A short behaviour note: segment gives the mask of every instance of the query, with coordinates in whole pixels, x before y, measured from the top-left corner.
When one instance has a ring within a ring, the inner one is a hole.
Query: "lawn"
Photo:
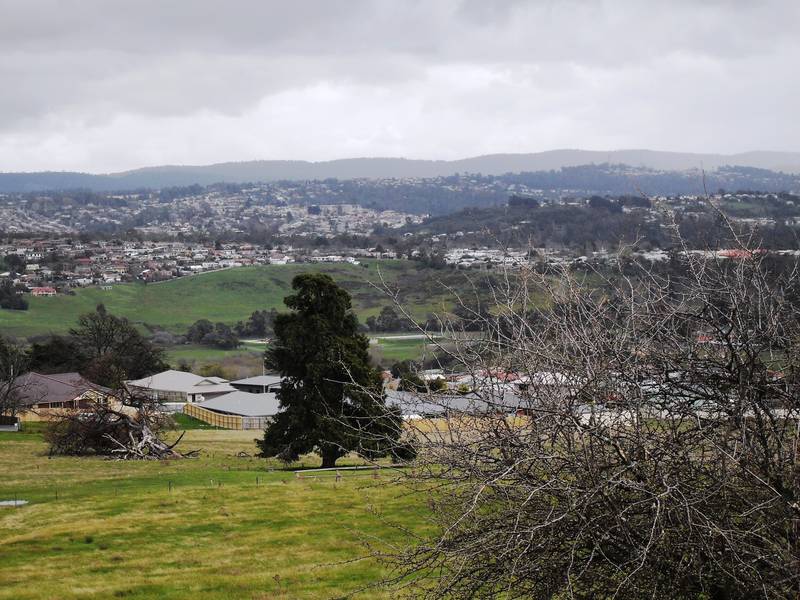
[[[338,484],[332,476],[303,480],[260,459],[235,457],[240,450],[253,455],[255,432],[189,430],[181,447],[204,449],[199,459],[139,463],[108,461],[92,458],[47,458],[40,433],[0,433],[0,500],[18,498],[30,501],[25,507],[0,509],[0,599],[104,599],[108,598],[209,599],[324,598],[354,591],[379,579],[383,568],[373,560],[351,561],[367,554],[364,539],[397,540],[399,534],[387,522],[395,522],[421,530],[427,510],[424,501],[391,482],[391,471],[382,471],[379,480],[367,474],[346,472]],[[387,598],[394,594],[373,588],[359,596],[365,598]]]
[[[402,337],[393,338],[391,337],[381,337],[377,339],[377,344],[380,349],[380,353],[386,364],[390,364],[405,360],[418,360],[424,356],[430,357],[434,352],[435,348],[425,339],[406,339]]]
[[[52,332],[63,333],[73,326],[77,317],[103,303],[111,313],[126,317],[138,324],[156,325],[176,333],[183,333],[196,320],[203,318],[232,325],[247,318],[254,310],[276,308],[284,311],[283,298],[291,292],[291,279],[300,272],[314,271],[327,272],[352,294],[357,315],[363,320],[380,312],[382,307],[391,303],[388,297],[372,285],[382,279],[400,289],[400,299],[418,319],[449,306],[448,295],[441,283],[453,284],[463,281],[463,276],[451,271],[419,270],[412,261],[366,261],[367,268],[345,264],[306,264],[245,267],[214,272],[153,284],[136,283],[115,285],[109,291],[93,287],[76,290],[75,295],[29,298],[30,308],[26,311],[0,310],[0,332],[21,337]]]
[[[261,344],[253,344],[247,343],[235,349],[223,349],[207,346],[192,344],[173,346],[168,349],[166,353],[168,362],[173,365],[177,365],[182,360],[188,361],[209,362],[219,362],[226,358],[254,355],[263,356],[265,349],[265,345]]]

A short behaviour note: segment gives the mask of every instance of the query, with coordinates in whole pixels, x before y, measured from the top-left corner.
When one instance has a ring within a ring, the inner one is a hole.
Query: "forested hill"
[[[52,174],[47,185],[66,188],[58,191],[6,192],[0,199],[0,206],[14,207],[25,206],[27,210],[50,212],[71,206],[90,206],[103,207],[102,217],[128,222],[130,216],[112,214],[115,209],[144,213],[132,225],[140,225],[153,217],[152,210],[169,215],[177,199],[188,197],[221,197],[248,205],[289,203],[309,206],[318,205],[354,204],[381,210],[390,209],[419,214],[440,215],[452,213],[466,208],[504,205],[510,195],[519,194],[549,200],[598,195],[676,196],[715,193],[721,189],[734,192],[749,190],[771,193],[787,192],[800,193],[800,176],[750,167],[721,167],[712,172],[692,171],[660,171],[623,165],[602,164],[566,167],[555,170],[487,175],[463,174],[444,177],[393,179],[335,179],[254,183],[229,183],[168,187],[148,191],[144,188],[120,193],[81,189],[81,180],[68,174]],[[4,182],[12,188],[15,176],[0,174],[0,190]],[[148,198],[153,207],[141,199]]]
[[[406,244],[423,246],[435,239],[434,245],[456,247],[544,247],[567,248],[584,253],[601,247],[612,248],[620,244],[635,244],[641,248],[668,248],[676,242],[670,225],[677,224],[684,240],[690,248],[699,249],[723,247],[730,243],[730,231],[718,211],[725,213],[734,227],[741,232],[753,232],[761,247],[769,249],[797,249],[800,242],[793,224],[800,216],[800,196],[783,193],[746,192],[715,195],[710,201],[702,197],[673,198],[655,201],[641,196],[631,196],[578,198],[568,204],[541,204],[534,198],[512,197],[507,205],[488,208],[469,208],[446,215],[434,216],[418,224],[411,224],[400,230]],[[666,220],[667,208],[672,217]]]
[[[0,173],[0,193],[73,189],[85,189],[95,191],[120,191],[144,188],[156,189],[170,186],[203,185],[224,182],[230,183],[338,179],[433,178],[465,173],[500,175],[507,173],[529,173],[558,172],[563,169],[585,165],[624,164],[636,169],[663,171],[689,171],[703,168],[712,171],[731,165],[791,173],[800,173],[800,153],[772,152],[754,152],[728,155],[661,152],[646,150],[626,150],[607,152],[575,150],[556,150],[531,154],[495,154],[450,161],[391,158],[357,158],[317,162],[299,161],[255,161],[222,163],[202,166],[160,166],[107,174],[62,172]],[[566,182],[564,187],[576,187]]]

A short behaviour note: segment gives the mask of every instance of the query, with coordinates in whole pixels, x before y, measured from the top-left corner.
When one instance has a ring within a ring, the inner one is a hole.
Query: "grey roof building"
[[[251,393],[240,391],[237,391],[210,399],[198,404],[199,407],[219,413],[247,417],[271,417],[279,412],[279,403],[275,393]]]
[[[386,405],[398,408],[404,418],[434,417],[460,413],[477,415],[481,414],[498,413],[510,414],[530,408],[530,402],[515,394],[505,391],[501,394],[481,394],[473,392],[465,395],[432,393],[428,394],[391,390],[386,390]]]
[[[230,385],[241,391],[253,393],[264,393],[277,391],[280,387],[282,378],[277,375],[262,375],[238,380],[230,382]]]
[[[203,377],[192,373],[174,370],[169,370],[137,380],[126,381],[126,385],[131,392],[139,391],[147,394],[153,399],[163,403],[173,403],[200,402],[221,395],[236,391],[226,380],[218,377]]]
[[[16,379],[15,384],[21,407],[26,408],[85,408],[93,402],[104,402],[113,396],[113,391],[108,388],[95,384],[82,377],[79,373],[43,374],[30,372]]]

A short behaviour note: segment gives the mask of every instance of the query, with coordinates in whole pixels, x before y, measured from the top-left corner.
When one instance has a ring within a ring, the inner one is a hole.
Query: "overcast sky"
[[[497,152],[532,152],[558,148],[611,149],[634,148],[727,153],[751,150],[800,150],[800,1],[700,0],[683,1],[412,0],[279,0],[0,0],[0,171],[57,169],[105,172],[159,164],[194,164],[253,159],[325,159],[362,156],[395,156],[450,159]]]

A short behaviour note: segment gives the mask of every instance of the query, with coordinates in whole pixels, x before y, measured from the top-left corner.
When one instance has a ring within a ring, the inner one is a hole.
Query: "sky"
[[[561,148],[604,150],[635,148],[696,152],[731,153],[754,150],[800,151],[800,34],[799,0],[631,0],[319,0],[0,0],[0,171],[74,170],[104,173],[160,164],[193,164],[262,159],[322,160],[370,156],[451,159],[501,152],[535,152]]]

